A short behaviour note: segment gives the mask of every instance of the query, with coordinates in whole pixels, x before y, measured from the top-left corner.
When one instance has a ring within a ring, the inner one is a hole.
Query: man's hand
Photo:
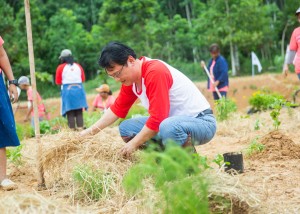
[[[8,90],[9,90],[9,94],[10,98],[12,101],[12,103],[14,103],[18,101],[18,93],[16,85],[12,84],[10,84]]]
[[[289,69],[288,64],[284,64],[283,71],[284,78],[285,77],[287,77],[289,73]]]
[[[130,157],[133,152],[137,150],[138,147],[135,145],[133,141],[129,141],[120,151],[121,155],[123,155],[125,157]]]

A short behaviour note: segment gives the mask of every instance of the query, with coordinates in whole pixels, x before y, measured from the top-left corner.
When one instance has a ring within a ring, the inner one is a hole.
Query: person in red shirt
[[[106,84],[104,84],[95,89],[98,93],[99,91],[99,93],[95,98],[93,102],[93,106],[92,111],[96,111],[98,109],[101,111],[105,111],[115,102],[115,98],[111,93],[109,86]]]
[[[83,109],[87,110],[88,108],[85,91],[82,82],[86,81],[85,80],[85,76],[84,71],[80,64],[76,63],[73,58],[72,53],[69,49],[63,49],[59,57],[61,64],[57,67],[56,72],[56,77],[55,81],[57,85],[61,85],[61,93],[62,101],[61,112],[62,116],[67,116],[68,124],[69,128],[76,130],[80,130],[84,128],[83,113]]]
[[[31,85],[30,87],[30,82],[28,77],[24,76],[21,76],[18,80],[19,87],[23,90],[25,90],[27,94],[28,106],[24,107],[20,106],[17,107],[20,108],[28,108],[28,110],[25,116],[24,121],[24,122],[28,121],[31,116],[31,126],[34,127],[34,121],[33,102],[33,93]],[[46,118],[48,114],[47,114],[45,106],[39,93],[37,91],[38,105],[38,111],[39,121],[46,119]]]
[[[99,65],[104,68],[108,75],[122,84],[119,94],[115,102],[94,125],[80,133],[81,138],[96,133],[115,122],[119,118],[125,118],[129,110],[136,100],[139,99],[141,103],[148,111],[150,117],[138,117],[125,120],[119,125],[120,135],[127,144],[121,149],[121,154],[125,156],[129,155],[153,138],[158,139],[165,145],[171,140],[183,147],[191,147],[209,142],[213,137],[216,131],[216,121],[209,104],[206,99],[192,81],[186,77],[183,73],[171,66],[161,60],[144,57],[137,58],[133,49],[119,42],[111,42],[102,50],[99,61]]]
[[[295,71],[299,79],[300,79],[300,27],[295,28],[290,39],[289,50],[288,50],[286,55],[284,64],[283,69],[284,74],[287,76],[289,72],[288,64],[294,64],[295,68]],[[295,14],[295,16],[297,17],[299,24],[300,22],[300,8],[298,8]]]
[[[7,164],[6,151],[6,147],[15,146],[19,146],[20,142],[17,135],[16,130],[15,122],[11,105],[11,101],[16,103],[18,99],[18,94],[16,84],[17,86],[17,80],[15,80],[11,66],[6,52],[3,46],[4,42],[0,35],[0,71],[1,77],[3,71],[9,82],[8,90],[10,98],[8,96],[7,89],[2,78],[0,81],[0,143],[0,185],[3,190],[11,190],[19,188],[16,184],[7,177],[6,170]]]

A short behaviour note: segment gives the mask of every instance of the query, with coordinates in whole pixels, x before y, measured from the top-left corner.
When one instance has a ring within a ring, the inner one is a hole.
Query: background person
[[[28,104],[27,107],[18,106],[18,108],[28,108],[27,112],[24,119],[24,122],[28,121],[30,116],[31,116],[31,126],[34,127],[34,120],[33,101],[33,91],[31,85],[30,87],[30,82],[28,77],[24,76],[21,76],[18,81],[19,86],[21,89],[26,91],[27,95]],[[38,106],[38,111],[39,121],[41,121],[47,118],[47,114],[45,106],[40,95],[38,91],[37,90]]]
[[[213,137],[216,131],[216,121],[208,102],[192,81],[187,78],[184,74],[161,60],[152,59],[145,57],[137,58],[135,52],[129,47],[121,43],[113,42],[107,45],[102,51],[99,61],[99,65],[104,68],[109,76],[122,83],[119,95],[114,103],[94,125],[80,133],[81,137],[96,133],[115,122],[119,118],[125,118],[129,110],[138,97],[142,104],[149,112],[150,117],[139,117],[126,120],[121,123],[119,127],[121,137],[127,143],[121,150],[121,154],[127,156],[136,150],[149,140],[155,137],[159,137],[164,145],[170,140],[174,141],[179,145],[183,147],[193,147],[193,144],[199,145],[209,142]]]
[[[222,97],[226,97],[227,96],[227,92],[229,88],[228,68],[228,64],[226,60],[220,53],[220,49],[218,45],[219,44],[212,44],[209,49],[212,58],[210,60],[208,66],[208,70],[212,79],[214,83],[211,82],[209,78],[208,79],[207,87],[213,94],[214,101],[219,99],[219,97],[216,91],[215,87],[217,87]]]
[[[300,27],[295,28],[290,39],[289,50],[286,55],[285,60],[283,72],[287,76],[289,72],[288,64],[294,64],[295,68],[295,71],[299,79],[300,79],[300,37]],[[297,17],[299,24],[300,22],[300,8],[298,8],[295,14],[295,16]]]
[[[75,63],[71,52],[69,49],[63,49],[59,57],[61,64],[57,67],[56,74],[56,84],[61,85],[61,89],[62,105],[61,113],[63,116],[67,116],[68,124],[69,128],[76,130],[76,125],[78,130],[83,129],[84,125],[83,116],[83,109],[87,109],[88,107],[86,99],[86,95],[82,84],[85,80],[85,76],[84,71],[80,64]]]
[[[18,187],[14,182],[7,178],[6,171],[7,162],[6,153],[6,147],[13,146],[19,146],[20,144],[16,131],[15,122],[11,105],[3,79],[0,79],[0,109],[1,107],[0,116],[0,186],[5,190],[10,190],[18,188]],[[3,71],[9,81],[9,86],[8,90],[11,98],[13,97],[12,101],[15,102],[18,100],[18,94],[16,86],[17,84],[17,80],[15,80],[8,57],[3,46],[4,41],[0,35],[0,75]]]
[[[92,111],[94,111],[98,109],[100,109],[100,111],[104,111],[108,109],[115,101],[115,97],[109,93],[111,93],[109,86],[107,84],[103,84],[96,88],[97,93],[98,91],[99,93],[95,98],[93,102],[93,106]]]

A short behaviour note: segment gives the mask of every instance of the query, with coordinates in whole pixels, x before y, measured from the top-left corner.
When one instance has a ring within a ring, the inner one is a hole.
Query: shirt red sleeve
[[[144,81],[146,88],[146,93],[149,100],[149,114],[150,116],[145,125],[150,129],[158,132],[160,123],[169,116],[170,106],[169,91],[173,83],[173,79],[171,74],[169,70],[166,65],[161,62],[157,60],[153,60],[145,63],[142,68],[145,72]]]
[[[298,48],[296,36],[298,34],[296,33],[297,29],[295,29],[292,34],[290,41],[290,50],[295,51],[297,51]]]
[[[57,85],[61,85],[62,83],[62,75],[63,69],[65,65],[65,63],[60,65],[59,65],[56,70],[56,75],[55,82]]]
[[[135,101],[136,101],[137,97],[132,90],[132,86],[128,86],[122,85],[120,92],[114,103],[110,108],[117,116],[121,118],[125,118],[128,113],[129,110]]]
[[[84,70],[81,65],[77,63],[78,67],[79,66],[81,70],[81,77],[83,83],[85,80],[85,75]]]

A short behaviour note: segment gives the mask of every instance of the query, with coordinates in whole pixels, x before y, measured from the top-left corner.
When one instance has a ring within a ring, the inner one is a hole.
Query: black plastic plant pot
[[[244,170],[243,160],[243,156],[241,152],[232,152],[228,153],[224,153],[223,155],[225,164],[225,172],[233,172],[231,171],[235,170],[239,173],[242,173]],[[229,164],[226,164],[227,163]]]

